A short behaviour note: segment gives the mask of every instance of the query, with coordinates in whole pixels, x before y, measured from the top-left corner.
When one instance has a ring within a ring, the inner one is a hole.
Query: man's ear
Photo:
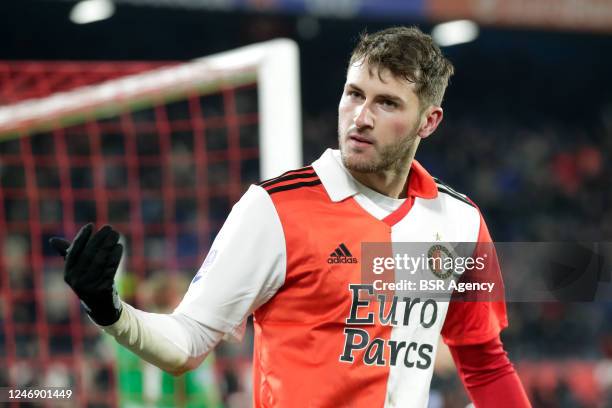
[[[432,105],[426,109],[423,113],[421,117],[421,125],[417,133],[418,137],[425,138],[433,133],[441,122],[443,118],[443,110],[440,106],[436,106]]]

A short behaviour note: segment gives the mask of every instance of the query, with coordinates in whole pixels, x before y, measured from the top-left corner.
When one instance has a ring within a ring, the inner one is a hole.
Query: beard
[[[361,173],[377,173],[385,171],[391,171],[398,172],[406,166],[408,159],[413,155],[413,147],[417,140],[417,126],[408,133],[408,135],[402,138],[395,143],[383,146],[376,144],[372,146],[374,157],[364,157],[357,152],[350,151],[345,142],[343,144],[343,137],[339,133],[339,143],[342,162],[346,169]]]

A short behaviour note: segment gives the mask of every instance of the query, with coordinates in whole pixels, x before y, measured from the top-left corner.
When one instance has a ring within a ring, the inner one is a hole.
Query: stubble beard
[[[370,174],[390,171],[399,172],[407,166],[407,161],[413,153],[411,151],[417,137],[416,126],[407,137],[403,138],[397,143],[391,144],[383,147],[373,146],[375,150],[375,157],[369,161],[359,157],[354,157],[357,153],[351,153],[347,152],[346,144],[342,142],[342,135],[339,134],[339,143],[342,162],[345,168],[351,171]]]

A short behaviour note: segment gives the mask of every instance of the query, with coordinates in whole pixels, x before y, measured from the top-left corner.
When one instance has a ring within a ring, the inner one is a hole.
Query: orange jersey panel
[[[255,350],[254,363],[255,377],[254,390],[256,407],[290,407],[295,406],[318,407],[371,407],[384,405],[389,366],[368,366],[363,363],[363,350],[355,350],[353,363],[339,361],[345,344],[344,328],[351,309],[352,295],[348,284],[361,282],[361,272],[359,263],[349,263],[353,259],[361,259],[361,241],[386,242],[390,240],[391,228],[368,214],[352,198],[333,204],[321,184],[296,188],[271,194],[285,233],[287,258],[287,272],[285,284],[270,301],[255,312]],[[370,338],[390,338],[391,327],[372,324],[360,327],[369,333]],[[347,263],[333,263],[332,254],[341,242],[351,253]],[[369,306],[360,308],[359,317],[378,312],[378,303],[372,301]],[[280,182],[275,187],[292,184]],[[305,182],[317,180],[316,175]]]

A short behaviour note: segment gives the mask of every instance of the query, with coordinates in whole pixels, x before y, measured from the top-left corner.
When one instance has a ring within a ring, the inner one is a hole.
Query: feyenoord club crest
[[[436,244],[431,247],[428,251],[428,261],[429,267],[433,274],[440,279],[444,280],[451,276],[453,272],[454,259],[450,251],[442,245]]]

